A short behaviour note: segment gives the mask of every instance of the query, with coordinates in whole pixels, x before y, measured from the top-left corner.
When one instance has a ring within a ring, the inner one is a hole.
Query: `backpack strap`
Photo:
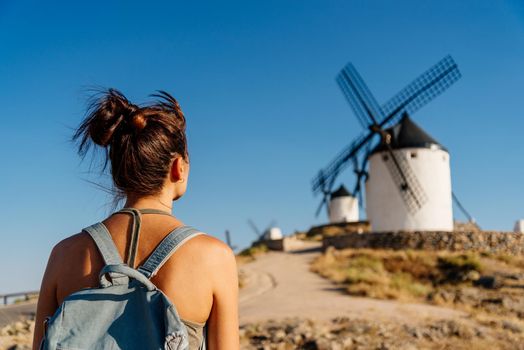
[[[175,229],[167,235],[155,249],[153,252],[142,266],[138,267],[138,271],[144,274],[148,278],[153,277],[163,265],[177,249],[190,239],[203,233],[192,227],[188,226],[182,226]]]
[[[206,350],[207,348],[207,332],[208,326],[207,321],[205,325],[203,328],[203,337],[202,344],[200,346],[199,350]]]
[[[150,291],[157,289],[153,283],[145,276],[141,273],[125,264],[119,264],[115,265],[107,265],[100,271],[99,276],[100,283],[101,287],[107,287],[115,285],[126,285],[129,283],[129,279],[131,278],[138,281],[143,285]],[[106,276],[109,275],[110,279]]]
[[[123,262],[121,257],[106,227],[100,222],[92,225],[83,229],[85,231],[91,236],[95,243],[103,258],[106,265],[122,264]]]

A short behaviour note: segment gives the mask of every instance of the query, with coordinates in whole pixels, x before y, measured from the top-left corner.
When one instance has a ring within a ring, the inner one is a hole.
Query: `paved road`
[[[309,262],[320,253],[316,251],[309,251],[304,253],[294,253],[272,252],[260,257],[255,261],[239,267],[248,276],[246,287],[241,290],[239,303],[241,324],[269,319],[276,319],[295,316],[316,319],[329,319],[339,316],[364,319],[395,321],[401,321],[405,323],[415,322],[428,319],[440,319],[462,317],[465,313],[450,309],[423,304],[405,303],[348,296],[329,281],[309,271]]]

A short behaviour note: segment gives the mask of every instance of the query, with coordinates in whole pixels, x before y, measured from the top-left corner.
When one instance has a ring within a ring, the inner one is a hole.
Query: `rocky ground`
[[[490,320],[483,323],[470,320],[442,320],[413,325],[362,319],[351,319],[347,317],[338,317],[327,321],[298,318],[287,318],[280,320],[271,320],[242,325],[240,330],[241,342],[241,349],[252,350],[268,350],[272,349],[283,350],[300,349],[337,350],[360,349],[400,349],[404,350],[421,349],[524,349],[524,329],[517,324],[504,320]],[[29,320],[14,323],[0,329],[0,349],[19,350],[31,350],[31,338],[35,323]]]
[[[292,253],[268,252],[259,248],[239,258],[239,272],[241,277],[240,308],[240,321],[241,349],[409,349],[524,349],[524,260],[505,256],[457,256],[446,253],[402,252],[361,250],[343,251],[329,250],[323,253],[314,249]],[[33,321],[26,320],[0,327],[0,350],[30,349]]]
[[[0,350],[30,350],[32,343],[32,336],[34,328],[34,320],[26,319],[12,323],[1,328],[0,329]]]
[[[273,349],[283,350],[300,349],[336,350],[359,349],[375,349],[379,350],[394,349],[405,350],[422,349],[524,349],[524,339],[521,328],[502,322],[498,325],[500,329],[478,325],[468,321],[450,320],[444,320],[426,323],[414,326],[405,324],[371,321],[364,319],[352,319],[345,317],[339,317],[324,322],[307,319],[286,319],[278,321],[269,321],[246,325],[241,328],[241,349]],[[503,331],[504,326],[510,331]]]

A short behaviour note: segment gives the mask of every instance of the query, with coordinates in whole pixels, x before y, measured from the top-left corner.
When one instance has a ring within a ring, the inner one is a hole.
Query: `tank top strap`
[[[177,249],[190,239],[203,233],[196,229],[190,226],[183,226],[176,228],[167,235],[154,250],[142,266],[138,267],[138,271],[139,271],[149,278],[153,277],[158,271]]]
[[[136,209],[142,214],[158,214],[162,215],[173,216],[172,213],[165,211],[157,209],[147,208],[143,208],[145,209]]]
[[[125,207],[114,213],[124,213],[132,215],[132,224],[131,237],[129,245],[127,251],[127,259],[126,264],[130,266],[130,267],[134,267],[139,240],[141,225],[141,214],[158,214],[172,216],[172,214],[168,212],[157,209],[147,208],[141,209],[129,207]]]
[[[138,245],[141,225],[141,213],[138,209],[134,208],[123,208],[115,213],[124,213],[132,215],[132,221],[131,238],[128,246],[127,253],[127,257],[126,264],[133,268],[135,263],[136,253],[138,249]]]

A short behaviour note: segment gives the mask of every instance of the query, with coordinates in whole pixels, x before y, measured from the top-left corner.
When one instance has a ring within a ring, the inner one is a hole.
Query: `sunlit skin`
[[[164,292],[173,303],[182,319],[199,323],[207,323],[208,330],[207,347],[212,350],[217,349],[231,350],[239,349],[238,300],[238,277],[235,256],[231,249],[223,242],[209,235],[200,235],[187,242],[177,250],[151,281]],[[81,289],[99,286],[98,273],[104,265],[103,260],[91,238],[85,233],[79,233],[59,242],[51,252],[42,282],[37,308],[33,350],[38,350],[43,333],[43,321],[47,316],[51,316],[68,295]],[[138,196],[128,194],[125,206],[137,208],[153,208],[171,212],[173,200],[180,198],[186,192],[189,169],[189,164],[181,157],[174,157],[160,194],[153,196]],[[166,234],[183,223],[176,218],[164,215],[146,214],[142,216],[142,224],[135,266],[141,265]],[[102,221],[109,230],[118,250],[125,261],[125,253],[130,234],[131,216],[126,214],[115,214]]]

